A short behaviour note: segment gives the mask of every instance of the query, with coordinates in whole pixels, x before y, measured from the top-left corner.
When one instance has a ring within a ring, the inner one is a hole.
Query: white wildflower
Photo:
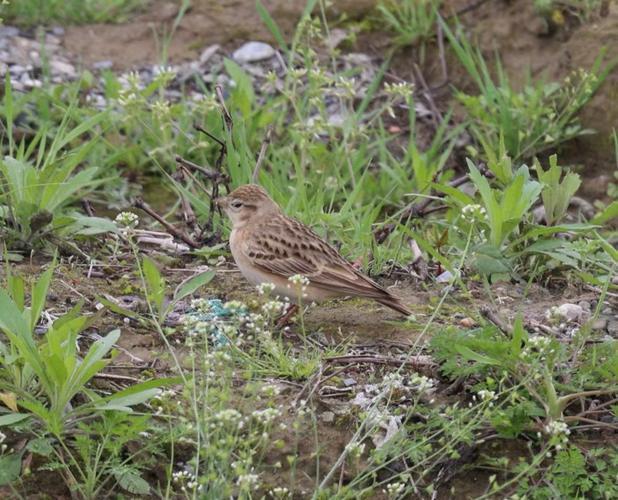
[[[365,443],[351,442],[347,444],[345,448],[349,456],[356,459],[360,458],[361,457],[365,449]]]
[[[259,486],[259,475],[252,473],[243,474],[239,475],[237,479],[237,483],[240,487],[244,487],[248,489],[257,489]]]
[[[122,212],[117,215],[115,219],[115,223],[119,226],[128,228],[132,228],[136,227],[139,223],[139,216],[131,212]]]
[[[406,82],[395,83],[393,84],[386,82],[384,88],[386,94],[394,98],[399,97],[408,100],[412,95],[414,90],[414,86],[410,83]]]
[[[462,207],[462,217],[470,222],[476,221],[481,220],[479,221],[485,220],[486,216],[486,209],[478,204],[470,204]]]
[[[394,482],[394,483],[387,484],[385,493],[386,493],[391,497],[396,497],[400,495],[405,489],[405,483],[401,482]]]
[[[266,283],[260,283],[256,288],[259,295],[268,295],[274,291],[276,286],[272,283],[264,282]]]

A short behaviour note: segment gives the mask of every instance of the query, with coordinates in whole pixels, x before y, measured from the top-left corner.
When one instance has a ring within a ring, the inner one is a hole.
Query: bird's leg
[[[299,308],[297,304],[290,304],[287,310],[278,320],[276,324],[276,328],[279,329],[289,325],[293,316],[296,314]]]

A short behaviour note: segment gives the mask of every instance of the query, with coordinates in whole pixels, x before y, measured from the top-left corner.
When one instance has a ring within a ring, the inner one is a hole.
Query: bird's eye
[[[234,209],[238,209],[242,207],[242,202],[237,200],[236,200],[232,202],[231,201],[230,206]]]

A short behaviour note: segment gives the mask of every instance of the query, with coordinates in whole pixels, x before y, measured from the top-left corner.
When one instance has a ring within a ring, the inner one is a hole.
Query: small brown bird
[[[289,280],[290,276],[304,275],[309,281],[302,295],[309,301],[318,301],[335,297],[350,296],[372,299],[407,316],[412,312],[395,296],[356,269],[338,253],[335,249],[302,223],[285,215],[264,189],[257,185],[249,184],[238,187],[225,197],[217,199],[217,203],[231,219],[233,226],[230,238],[231,252],[242,274],[253,284],[272,283],[275,287],[275,293],[296,302],[298,298],[298,289]]]

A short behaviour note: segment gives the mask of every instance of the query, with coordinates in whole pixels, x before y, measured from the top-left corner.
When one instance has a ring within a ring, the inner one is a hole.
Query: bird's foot
[[[276,324],[276,329],[281,329],[289,325],[292,321],[293,316],[296,314],[299,308],[297,304],[291,304],[287,310],[278,320]]]

